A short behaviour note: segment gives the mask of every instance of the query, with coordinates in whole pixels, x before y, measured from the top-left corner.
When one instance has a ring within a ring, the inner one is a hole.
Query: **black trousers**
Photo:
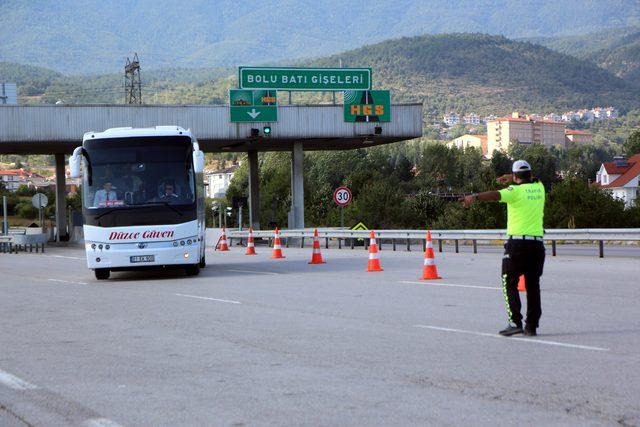
[[[527,311],[526,322],[529,327],[538,328],[541,312],[540,287],[540,277],[542,276],[545,257],[545,249],[541,240],[526,240],[514,238],[507,240],[504,246],[505,251],[502,263],[502,286],[509,322],[522,327],[521,303],[519,293],[517,289],[520,275],[524,275],[527,289]]]

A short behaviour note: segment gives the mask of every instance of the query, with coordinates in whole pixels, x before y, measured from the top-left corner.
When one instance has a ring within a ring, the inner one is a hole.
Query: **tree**
[[[575,179],[567,179],[555,185],[547,197],[545,209],[545,226],[551,228],[579,228],[602,227],[624,227],[633,226],[631,212],[625,212],[624,202],[613,198],[610,194],[598,188],[589,186],[586,182]]]
[[[517,160],[522,159],[527,161],[531,166],[533,175],[543,183],[547,189],[550,189],[552,184],[557,181],[557,165],[558,161],[556,157],[542,144],[535,143],[527,146],[519,144],[512,144],[510,148],[510,153],[512,158]]]
[[[637,131],[632,132],[623,144],[625,153],[628,157],[636,154],[640,154],[640,130],[635,130]]]
[[[502,176],[502,175],[511,173],[512,161],[508,156],[501,151],[497,150],[494,150],[491,160],[491,168],[495,176],[498,177]]]

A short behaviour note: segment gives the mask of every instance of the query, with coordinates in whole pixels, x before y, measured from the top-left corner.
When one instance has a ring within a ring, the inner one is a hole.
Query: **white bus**
[[[108,279],[111,271],[136,269],[154,266],[182,266],[188,275],[197,275],[205,263],[204,185],[203,181],[204,155],[190,131],[176,126],[158,126],[154,128],[114,128],[101,132],[89,132],[84,135],[82,146],[76,148],[69,161],[72,177],[82,176],[82,190],[85,244],[88,267],[94,270],[97,280]]]

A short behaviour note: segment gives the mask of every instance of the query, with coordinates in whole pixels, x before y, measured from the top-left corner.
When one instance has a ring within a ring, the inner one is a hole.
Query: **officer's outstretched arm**
[[[470,195],[459,198],[465,208],[469,208],[475,201],[500,201],[501,196],[499,192],[495,191],[484,192]]]

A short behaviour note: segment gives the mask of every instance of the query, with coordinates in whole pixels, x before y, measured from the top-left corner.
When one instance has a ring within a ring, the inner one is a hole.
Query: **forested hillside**
[[[590,62],[559,53],[538,45],[513,41],[503,37],[478,34],[451,34],[396,39],[368,46],[333,56],[295,63],[307,66],[368,66],[374,69],[374,87],[392,89],[394,101],[416,101],[425,103],[425,112],[434,112],[439,115],[449,110],[461,112],[474,111],[480,114],[504,114],[514,110],[546,112],[611,104],[624,111],[640,107],[640,88],[611,74]],[[189,70],[173,69],[147,72],[142,64],[143,98],[146,103],[197,104],[225,103],[228,89],[236,84],[236,74],[234,69],[209,69]],[[54,78],[44,92],[40,102],[54,103],[58,100],[69,103],[124,102],[123,76],[116,74],[97,76],[62,76],[49,72]],[[294,99],[300,102],[330,98],[317,94],[297,94]]]
[[[319,66],[334,66],[341,61],[344,66],[366,65],[373,67],[376,86],[394,89],[395,100],[424,100],[427,105],[440,111],[451,109],[461,112],[472,110],[481,113],[504,113],[517,110],[544,112],[598,105],[614,105],[622,109],[636,108],[640,102],[638,88],[587,61],[578,59],[531,43],[513,41],[503,37],[478,34],[452,34],[395,39],[311,62]]]
[[[608,70],[617,76],[625,79],[631,83],[640,85],[640,26],[636,26],[592,33],[576,36],[533,38],[528,41],[540,44],[563,53],[591,61]]]

